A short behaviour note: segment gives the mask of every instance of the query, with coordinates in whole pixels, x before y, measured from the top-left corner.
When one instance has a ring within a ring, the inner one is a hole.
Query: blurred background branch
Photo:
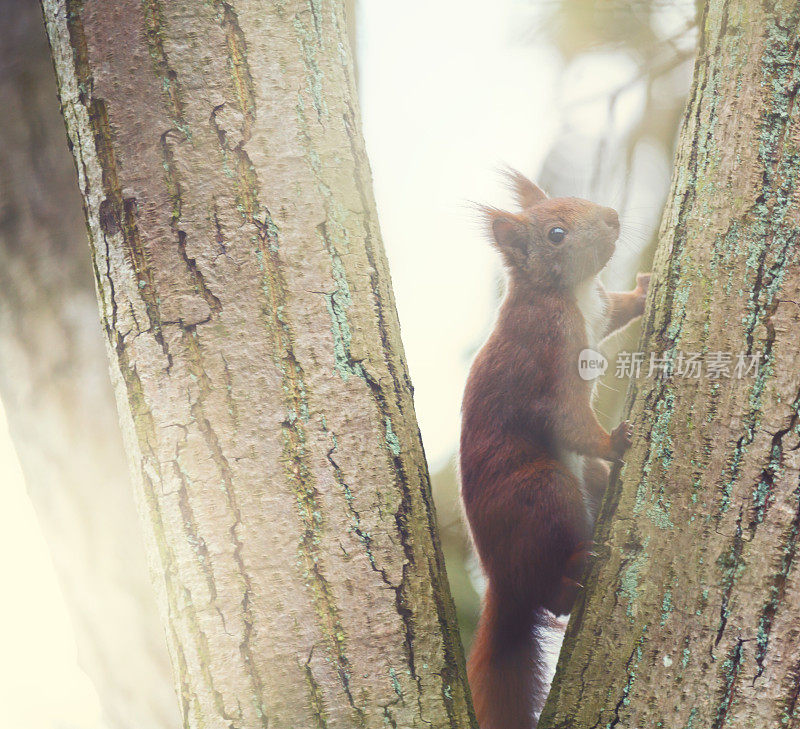
[[[0,394],[31,502],[45,539],[74,631],[79,663],[96,688],[107,729],[176,729],[180,724],[165,642],[148,573],[100,331],[81,201],[59,107],[50,56],[38,3],[0,0],[4,20],[0,29],[0,94],[5,102],[0,127]],[[40,662],[41,685],[6,698],[0,716],[18,727],[33,727],[46,704],[61,693],[79,693],[83,687],[76,673],[53,674],[53,664],[59,665],[45,626],[24,634],[23,650]],[[29,567],[21,583],[4,582],[4,601],[21,602],[25,612],[37,614],[39,602],[47,600],[32,554],[4,550],[5,557]],[[12,685],[18,670],[5,641],[2,669],[4,687]],[[8,464],[0,464],[6,484],[11,470]],[[68,726],[69,718],[61,714],[57,726]],[[4,623],[3,630],[17,630],[14,624]],[[52,613],[45,608],[41,618],[49,620]]]

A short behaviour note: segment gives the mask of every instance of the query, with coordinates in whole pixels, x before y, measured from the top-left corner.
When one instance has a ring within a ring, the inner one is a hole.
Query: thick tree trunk
[[[151,552],[158,563],[157,580],[184,716],[191,727],[466,727],[471,725],[460,647],[436,533],[428,481],[360,129],[342,6],[329,0],[280,2],[43,0],[64,113],[85,200],[96,279],[122,421]]]
[[[798,431],[800,372],[797,338],[800,315],[799,215],[800,121],[795,99],[800,85],[800,6],[792,0],[756,3],[745,0],[712,0],[705,12],[692,98],[684,121],[670,204],[665,214],[645,325],[642,351],[677,356],[679,352],[734,353],[730,378],[639,379],[630,392],[636,437],[620,479],[606,498],[596,538],[601,555],[588,578],[585,602],[574,611],[542,727],[800,727],[800,574],[797,569],[800,505]],[[765,355],[757,375],[736,379],[734,369],[738,353]]]
[[[49,547],[75,631],[80,663],[97,688],[109,728],[175,728],[180,723],[164,635],[148,573],[143,542],[130,485],[96,310],[93,280],[86,250],[86,234],[72,160],[67,147],[40,10],[35,3],[1,0],[3,22],[0,28],[0,98],[4,99],[0,127],[0,391],[31,498]]]

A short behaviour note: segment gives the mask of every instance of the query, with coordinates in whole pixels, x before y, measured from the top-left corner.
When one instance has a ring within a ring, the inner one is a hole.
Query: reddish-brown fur
[[[607,481],[607,466],[587,458],[586,489],[564,462],[564,451],[612,461],[620,458],[630,442],[630,427],[624,422],[610,434],[600,426],[591,407],[591,384],[578,377],[578,353],[588,346],[586,326],[573,291],[577,284],[596,275],[612,254],[619,227],[615,211],[579,199],[548,199],[534,184],[515,172],[511,177],[524,213],[514,214],[486,208],[495,242],[503,256],[509,273],[508,292],[491,335],[473,363],[464,396],[460,457],[463,503],[488,583],[484,606],[467,670],[481,729],[532,729],[546,694],[537,631],[571,609],[591,543],[592,521],[590,498],[598,498]],[[605,294],[609,332],[642,312],[645,279],[633,293]],[[553,244],[547,236],[555,225],[566,230],[565,243]]]

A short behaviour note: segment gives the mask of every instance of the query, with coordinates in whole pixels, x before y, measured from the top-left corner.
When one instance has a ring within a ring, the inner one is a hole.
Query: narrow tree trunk
[[[361,135],[342,6],[329,0],[279,2],[43,0],[64,113],[85,200],[96,281],[126,442],[136,479],[150,551],[158,563],[158,585],[184,716],[191,727],[466,727],[471,725],[460,647],[436,533],[428,480]]]
[[[46,538],[74,628],[80,663],[97,688],[108,726],[114,729],[170,729],[180,724],[164,635],[148,573],[97,316],[92,273],[86,253],[86,231],[80,208],[81,201],[58,107],[52,67],[39,7],[34,3],[2,0],[0,39],[0,98],[4,99],[0,127],[0,393],[34,507]]]
[[[800,115],[795,104],[800,82],[800,6],[792,0],[756,3],[745,0],[712,0],[705,11],[692,99],[685,115],[671,198],[664,217],[641,349],[660,354],[732,352],[731,378],[638,379],[631,392],[636,437],[620,479],[606,498],[596,539],[601,556],[588,578],[585,602],[573,614],[542,727],[800,727],[800,575],[796,567],[800,525],[800,451],[798,447],[800,286],[799,237]],[[765,353],[757,375],[735,378],[737,353]]]

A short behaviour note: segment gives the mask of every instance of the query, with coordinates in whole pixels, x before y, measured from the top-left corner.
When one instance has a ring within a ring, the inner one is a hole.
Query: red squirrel
[[[491,335],[473,362],[463,398],[460,452],[461,494],[470,529],[487,581],[483,607],[468,665],[468,676],[480,729],[532,729],[546,697],[540,630],[570,612],[591,547],[595,507],[608,483],[608,462],[618,461],[630,444],[632,431],[627,420],[608,434],[599,423],[591,407],[592,383],[579,377],[578,354],[642,313],[650,274],[637,276],[637,288],[625,293],[607,293],[596,277],[613,254],[620,228],[617,211],[578,198],[550,198],[530,180],[514,171],[508,173],[522,213],[483,208],[508,273],[507,293]]]

